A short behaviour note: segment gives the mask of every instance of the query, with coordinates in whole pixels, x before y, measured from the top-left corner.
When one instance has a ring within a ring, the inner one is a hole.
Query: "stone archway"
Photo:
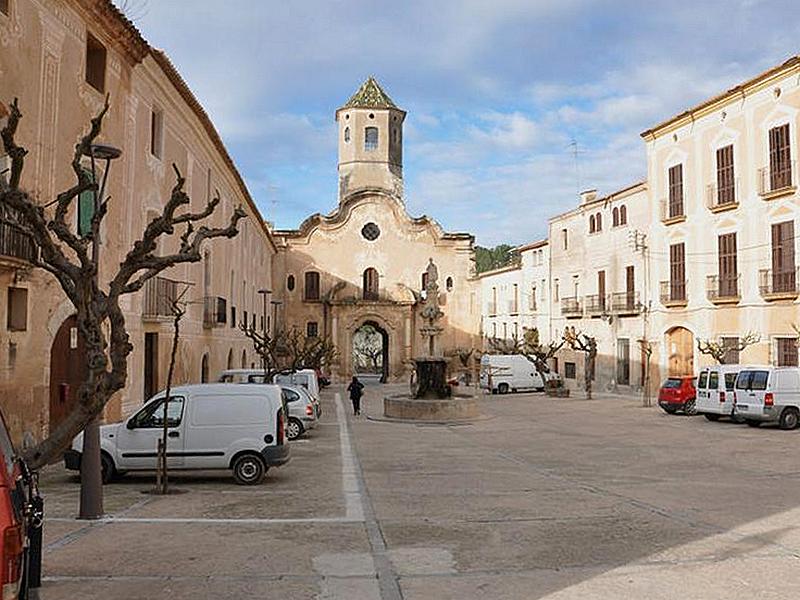
[[[694,336],[690,330],[681,326],[676,326],[667,331],[666,335],[667,365],[668,375],[672,376],[689,375],[694,375]]]
[[[352,336],[351,351],[353,370],[355,374],[362,376],[379,375],[381,384],[387,382],[390,370],[389,339],[389,334],[377,321],[365,320],[360,326],[355,329]]]

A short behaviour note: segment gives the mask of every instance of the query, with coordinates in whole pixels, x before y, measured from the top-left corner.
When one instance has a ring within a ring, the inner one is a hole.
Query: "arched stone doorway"
[[[684,327],[679,326],[668,330],[666,336],[667,358],[668,375],[673,376],[686,375],[690,375],[694,374],[694,337],[690,330]]]
[[[76,316],[70,316],[60,326],[55,336],[51,347],[50,360],[49,409],[49,428],[52,432],[69,414],[77,401],[77,393],[80,386],[85,380],[87,376],[86,349],[84,341],[78,330]]]
[[[351,349],[353,369],[354,373],[361,376],[379,376],[382,384],[388,380],[390,363],[389,348],[389,336],[387,331],[376,322],[367,320],[353,332]]]

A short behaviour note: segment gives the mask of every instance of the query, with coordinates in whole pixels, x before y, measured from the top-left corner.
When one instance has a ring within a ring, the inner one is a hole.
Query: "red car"
[[[692,415],[696,414],[695,400],[696,401],[695,379],[692,375],[670,377],[663,383],[659,391],[658,405],[666,412],[670,414],[674,414],[680,411],[687,415]]]
[[[0,531],[2,535],[0,545],[0,599],[5,600],[15,600],[25,593],[22,587],[25,550],[27,539],[27,495],[23,480],[22,466],[14,449],[4,421],[0,413]]]

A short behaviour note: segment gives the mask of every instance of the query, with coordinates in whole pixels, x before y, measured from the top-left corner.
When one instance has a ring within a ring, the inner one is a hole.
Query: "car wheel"
[[[756,428],[760,426],[761,422],[757,420],[750,419],[746,419],[745,421],[748,426]]]
[[[498,385],[498,392],[501,394],[507,394],[509,391],[509,385],[505,383],[502,383]]]
[[[237,458],[233,465],[233,475],[237,484],[242,485],[256,485],[262,482],[265,476],[267,470],[262,459],[256,455],[252,454],[246,454]]]
[[[538,387],[540,388],[536,388],[536,392],[542,393],[540,392],[545,392],[545,388],[543,387]]]
[[[788,407],[782,411],[779,421],[780,428],[784,430],[790,430],[795,429],[800,421],[800,414],[796,408]]]
[[[717,414],[705,413],[704,415],[707,420],[712,421],[718,421],[720,417],[721,416]]]
[[[685,402],[683,409],[685,415],[689,416],[693,416],[697,414],[695,399],[690,399]]]
[[[105,453],[101,453],[101,473],[102,483],[106,484],[110,483],[115,478],[116,472],[113,461],[110,456]]]
[[[287,424],[286,429],[286,433],[287,437],[290,441],[298,439],[304,432],[304,428],[302,424],[298,419],[294,418],[290,418]]]

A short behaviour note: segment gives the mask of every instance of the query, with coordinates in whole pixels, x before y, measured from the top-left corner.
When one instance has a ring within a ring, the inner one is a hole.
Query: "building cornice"
[[[660,123],[641,133],[641,137],[648,141],[652,141],[681,127],[686,124],[693,122],[721,108],[737,99],[743,99],[768,87],[777,80],[800,71],[800,56],[793,56],[783,63],[764,72],[669,119]]]

